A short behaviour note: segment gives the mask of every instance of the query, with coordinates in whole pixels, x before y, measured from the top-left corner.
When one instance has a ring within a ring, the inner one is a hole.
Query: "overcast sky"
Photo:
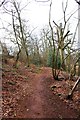
[[[49,10],[50,2],[44,2],[46,3],[39,2],[35,2],[35,0],[18,0],[16,1],[21,1],[21,5],[22,5],[21,7],[25,6],[27,3],[27,1],[31,1],[25,9],[23,9],[21,16],[23,18],[30,21],[28,23],[31,27],[35,27],[33,28],[37,27],[37,29],[41,28],[46,25],[47,25],[49,21],[48,22],[49,14]],[[52,5],[52,20],[53,20],[58,23],[62,22],[63,18],[62,6],[62,2],[63,2],[65,7],[65,3],[67,0],[52,0],[53,4]],[[77,10],[77,2],[76,4],[75,0],[68,0],[68,9],[67,7],[66,17],[69,17],[71,13],[72,13],[76,10]],[[70,26],[70,27],[74,33],[77,22],[77,15],[78,13],[76,12],[72,17],[70,21],[69,20]],[[6,15],[0,13],[0,19],[1,17],[0,26],[1,29],[2,23],[5,25],[6,25],[6,22],[4,21],[11,22],[12,19],[11,19],[10,15],[4,14]],[[6,7],[9,9],[9,6]],[[3,36],[5,33],[3,34],[2,32]]]
[[[33,2],[29,4],[27,8],[28,10],[29,11],[25,12],[29,14],[25,16],[28,17],[29,21],[30,21],[31,25],[36,26],[41,26],[47,24],[48,24],[49,10],[49,8],[50,2],[47,3]],[[58,20],[63,20],[60,18],[63,18],[62,5],[62,1],[64,2],[64,7],[65,5],[66,0],[58,0],[53,0],[52,9],[52,18],[54,21],[60,23],[58,22],[62,22]],[[76,0],[68,0],[68,7],[66,13],[66,17],[70,17],[68,16],[75,11],[76,9],[77,11],[77,5],[75,1]],[[77,16],[77,12],[76,12],[71,19],[70,23],[71,22],[73,21],[74,22],[78,20],[76,20]]]
[[[49,10],[49,8],[50,2],[44,2],[46,3],[39,2],[35,2],[35,0],[18,0],[16,1],[21,1],[23,7],[24,6],[27,4],[27,1],[31,1],[28,5],[23,11],[22,13],[22,17],[23,17],[28,20],[29,20],[30,24],[34,26],[38,26],[48,24]],[[62,7],[62,3],[63,1],[65,7],[65,3],[67,0],[51,0],[53,1],[52,8],[52,19],[54,19],[57,23],[63,16]],[[77,2],[76,4],[75,0],[68,0],[68,7],[67,10],[66,15],[69,14],[70,16],[70,13],[74,12],[77,8]],[[10,21],[10,19],[7,14],[6,20],[4,15],[3,14],[3,19],[7,21]],[[74,13],[74,16],[72,17],[75,22],[76,18],[73,18],[76,17],[77,13],[77,11],[75,15]],[[8,8],[9,10],[9,6],[7,6]]]

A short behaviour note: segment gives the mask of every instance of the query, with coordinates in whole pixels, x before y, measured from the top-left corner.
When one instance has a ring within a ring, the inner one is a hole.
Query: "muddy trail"
[[[52,83],[55,83],[55,81],[52,77],[52,73],[50,68],[45,67],[39,68],[38,69],[34,67],[33,69],[27,69],[23,67],[22,67],[18,69],[11,69],[11,67],[7,66],[5,67],[9,69],[8,72],[3,71],[3,82],[2,80],[3,88],[3,108],[2,106],[3,112],[3,118],[61,118],[59,119],[66,118],[78,118],[79,116],[79,112],[75,109],[70,107],[71,101],[70,104],[65,102],[64,100],[60,99],[60,97],[54,93],[53,92],[50,87]],[[61,90],[61,94],[63,91],[64,90]],[[60,85],[58,81],[57,83]],[[67,87],[65,86],[63,85],[63,87]],[[76,105],[75,103],[74,105]]]
[[[48,78],[48,71],[49,73],[48,69],[44,69],[42,73],[40,74],[34,75],[34,76],[30,81],[28,88],[27,90],[26,85],[26,83],[24,86],[25,92],[21,97],[18,102],[17,109],[18,107],[16,114],[17,118],[62,118],[60,119],[65,118],[77,118],[77,114],[76,111],[70,108],[69,107],[68,105],[61,100],[60,100],[59,96],[53,94],[50,89],[50,80],[46,78]]]

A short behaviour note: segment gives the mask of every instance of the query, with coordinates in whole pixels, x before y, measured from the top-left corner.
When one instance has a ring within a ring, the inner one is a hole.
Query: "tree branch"
[[[80,1],[75,0],[76,1],[80,6]]]
[[[5,2],[5,0],[3,0],[1,4],[0,3],[0,8]]]

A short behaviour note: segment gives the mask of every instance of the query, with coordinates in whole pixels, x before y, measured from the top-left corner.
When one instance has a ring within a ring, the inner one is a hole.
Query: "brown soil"
[[[6,118],[62,118],[78,118],[79,114],[75,109],[70,107],[69,104],[69,102],[64,102],[64,100],[59,98],[59,96],[54,93],[56,92],[51,91],[51,84],[55,82],[52,77],[51,73],[51,69],[46,67],[42,67],[44,68],[37,68],[39,69],[34,68],[32,69],[20,68],[15,71],[15,70],[8,72],[4,72],[3,75],[3,117]],[[9,69],[9,66],[8,67]]]

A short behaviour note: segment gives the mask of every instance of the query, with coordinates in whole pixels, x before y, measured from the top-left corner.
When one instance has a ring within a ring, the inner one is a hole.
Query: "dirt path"
[[[77,118],[77,113],[73,109],[69,108],[69,106],[61,100],[60,99],[60,98],[52,93],[50,89],[50,81],[47,79],[48,75],[48,69],[45,69],[43,72],[43,73],[35,75],[29,82],[29,85],[27,89],[26,85],[25,83],[24,90],[25,88],[25,92],[21,97],[21,98],[18,102],[18,104],[16,114],[17,118],[62,118],[60,119],[65,118]]]

